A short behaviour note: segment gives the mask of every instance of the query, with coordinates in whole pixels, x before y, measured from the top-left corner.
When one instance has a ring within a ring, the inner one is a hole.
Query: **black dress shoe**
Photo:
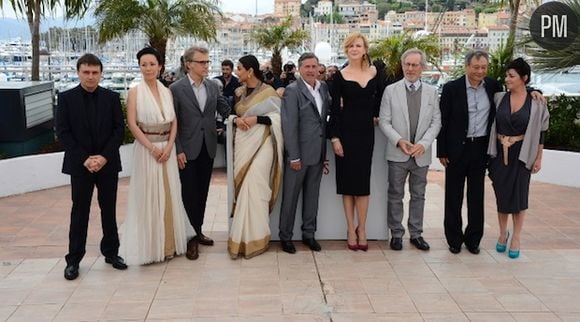
[[[122,257],[118,256],[113,256],[115,257],[107,257],[105,258],[105,262],[112,265],[113,267],[114,268],[120,270],[124,270],[128,268]]]
[[[283,251],[287,253],[292,254],[296,253],[296,249],[292,241],[281,241],[281,246]]]
[[[419,238],[414,238],[410,239],[410,243],[420,250],[421,250],[425,251],[430,249],[430,247],[428,243],[422,238],[424,237],[417,237]]]
[[[198,245],[199,245],[197,238],[193,238],[188,241],[187,246],[186,254],[186,258],[190,260],[194,260],[198,259],[199,255]]]
[[[199,244],[207,246],[212,246],[214,245],[214,241],[210,238],[202,234],[195,236]]]
[[[458,247],[454,246],[449,246],[449,248],[448,248],[451,253],[456,254],[460,253],[461,249],[461,246]]]
[[[71,264],[67,265],[64,271],[64,275],[65,279],[69,280],[73,280],[77,278],[79,275],[79,267],[78,265],[74,265]]]
[[[402,250],[403,246],[402,238],[398,238],[392,237],[390,243],[390,248],[393,250],[398,251]]]
[[[304,238],[302,241],[303,244],[307,246],[313,251],[321,251],[321,247],[319,243],[313,238]]]
[[[471,253],[476,255],[480,253],[480,248],[477,246],[473,247],[471,246],[467,246],[468,251]]]

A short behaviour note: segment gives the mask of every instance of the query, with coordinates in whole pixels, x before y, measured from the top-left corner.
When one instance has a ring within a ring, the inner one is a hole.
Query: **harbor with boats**
[[[102,86],[118,92],[125,98],[127,90],[140,82],[139,67],[131,52],[107,50],[110,46],[105,46],[95,52],[102,60],[104,64]],[[53,81],[55,93],[74,87],[79,83],[75,65],[76,61],[84,52],[59,49],[50,52],[45,48],[41,48],[40,67],[40,80]],[[0,40],[0,82],[16,82],[29,81],[31,73],[31,53],[30,42],[20,39]],[[580,65],[568,70],[557,72],[543,72],[533,73],[531,85],[540,89],[547,95],[558,95],[563,94],[576,96],[580,95]],[[453,69],[460,68],[461,61],[446,59],[438,66],[430,66],[423,74],[423,80],[433,85],[440,87],[453,76]],[[194,39],[176,41],[168,50],[165,71],[167,75],[179,73],[179,59],[188,44],[196,43]],[[221,73],[221,60],[228,59],[235,61],[237,57],[228,56],[232,49],[217,43],[210,45],[210,57],[212,61],[210,68],[210,77],[216,76]],[[335,50],[331,50],[327,43],[322,43],[325,51],[322,55],[329,57],[324,60],[327,65],[341,66],[345,61],[344,56]],[[296,62],[300,52],[284,50],[283,55],[284,61]],[[126,48],[135,52],[145,43],[146,39],[140,39],[132,44],[126,43]],[[256,50],[255,54],[265,65],[269,59],[270,51]]]

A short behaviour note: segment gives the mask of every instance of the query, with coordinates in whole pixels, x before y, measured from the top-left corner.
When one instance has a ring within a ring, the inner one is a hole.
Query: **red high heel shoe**
[[[359,227],[357,226],[356,230],[355,228],[355,232],[357,235],[357,245],[358,249],[365,252],[368,251],[368,241],[367,244],[359,244],[358,241],[359,240],[358,235],[358,231]]]
[[[349,250],[356,251],[359,249],[358,246],[358,235],[357,238],[357,243],[352,245],[350,243],[349,245],[348,238],[348,230],[347,232],[347,247]]]
[[[357,244],[353,244],[355,245],[348,244],[348,240],[347,243],[348,250],[349,249],[353,251],[357,251],[359,249],[359,245]]]

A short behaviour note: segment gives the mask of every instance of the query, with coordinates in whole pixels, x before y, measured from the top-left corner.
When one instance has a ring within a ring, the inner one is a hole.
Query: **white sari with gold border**
[[[242,96],[236,107],[237,116],[268,116],[271,121],[271,125],[256,124],[246,131],[231,127],[234,116],[230,116],[230,128],[228,133],[234,133],[233,140],[229,140],[233,146],[228,147],[228,151],[233,151],[233,159],[234,187],[235,194],[232,214],[233,218],[228,239],[228,250],[232,259],[241,256],[248,258],[261,254],[267,250],[271,236],[269,225],[269,216],[279,194],[282,177],[283,144],[281,127],[280,112],[281,101],[274,89],[268,85],[262,84],[246,97]],[[245,87],[241,87],[240,92],[245,94]]]

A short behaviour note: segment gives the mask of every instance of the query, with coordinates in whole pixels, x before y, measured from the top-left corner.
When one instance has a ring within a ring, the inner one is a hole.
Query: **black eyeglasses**
[[[212,62],[208,60],[204,61],[194,60],[190,60],[188,61],[200,64],[207,65],[211,63]]]

